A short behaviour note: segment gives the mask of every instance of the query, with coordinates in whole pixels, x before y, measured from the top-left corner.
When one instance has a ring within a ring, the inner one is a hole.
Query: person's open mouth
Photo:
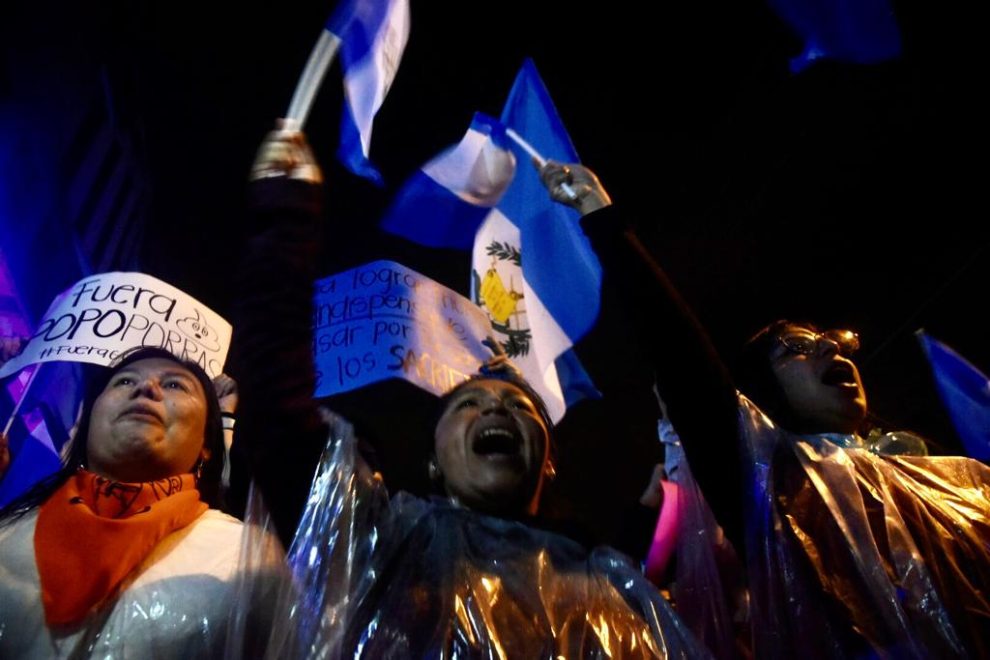
[[[514,458],[519,456],[519,452],[522,445],[522,438],[517,429],[509,423],[505,423],[487,427],[478,432],[475,436],[472,446],[474,453],[487,459],[493,459]]]
[[[858,387],[853,367],[849,363],[842,361],[833,361],[825,371],[821,379],[823,384],[831,386],[844,387]]]

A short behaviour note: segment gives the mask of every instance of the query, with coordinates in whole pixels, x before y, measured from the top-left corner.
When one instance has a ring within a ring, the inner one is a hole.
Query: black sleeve
[[[626,227],[612,205],[582,218],[582,226],[603,265],[603,295],[618,296],[633,331],[646,349],[655,371],[658,390],[667,407],[672,423],[679,435],[693,472],[718,521],[731,541],[739,548],[743,548],[742,480],[737,420],[737,396],[730,377],[703,328],[662,270],[632,231]]]
[[[234,321],[237,373],[240,396],[235,444],[239,444],[250,465],[254,481],[261,490],[283,543],[291,540],[302,511],[319,457],[327,440],[327,430],[313,396],[316,381],[312,355],[312,300],[317,258],[321,242],[321,190],[315,185],[284,178],[269,178],[251,184],[250,195],[252,213],[249,238],[239,272]]]

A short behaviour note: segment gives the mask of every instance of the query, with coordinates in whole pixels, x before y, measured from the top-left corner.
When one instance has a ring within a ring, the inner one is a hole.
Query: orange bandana
[[[34,537],[34,546],[46,619],[50,626],[67,625],[77,622],[114,592],[131,570],[144,560],[161,539],[173,531],[184,528],[209,508],[200,501],[193,474],[185,474],[161,480],[134,484],[114,482],[87,471],[79,470],[40,506]]]

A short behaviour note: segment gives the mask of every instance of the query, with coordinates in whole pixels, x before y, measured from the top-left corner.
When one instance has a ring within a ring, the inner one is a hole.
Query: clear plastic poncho
[[[209,510],[187,527],[165,536],[123,582],[118,592],[76,624],[55,628],[46,625],[35,558],[34,534],[37,510],[0,528],[0,658],[156,658],[182,660],[193,658],[250,657],[263,653],[270,630],[276,619],[275,596],[291,585],[284,561],[284,553],[274,534],[242,523],[216,510]]]
[[[797,437],[775,426],[756,406],[741,396],[740,424],[749,460],[747,540],[755,654],[759,658],[840,657],[954,658],[990,656],[990,468],[977,461],[961,457],[883,456],[861,448],[844,448],[823,438]]]
[[[694,477],[680,443],[680,438],[667,419],[660,421],[659,433],[665,446],[665,468],[669,480],[679,487],[676,503],[679,521],[670,591],[676,611],[698,640],[720,658],[730,658],[748,654],[748,593],[745,583],[745,569],[734,548],[725,536]]]
[[[351,426],[337,418],[331,420],[331,439],[314,479],[310,496],[288,558],[296,579],[285,621],[276,628],[269,650],[272,657],[352,657],[621,658],[708,657],[659,593],[623,555],[606,547],[588,551],[568,538],[518,522],[483,515],[439,499],[424,500],[402,492],[389,499],[381,480],[370,472],[358,454]]]

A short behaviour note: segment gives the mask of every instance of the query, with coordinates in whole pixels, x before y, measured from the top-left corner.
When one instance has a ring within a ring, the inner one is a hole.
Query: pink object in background
[[[660,483],[663,491],[663,499],[652,543],[647,555],[645,566],[645,575],[653,583],[659,585],[666,571],[671,556],[676,548],[681,524],[681,496],[680,487],[676,484],[662,479]]]

